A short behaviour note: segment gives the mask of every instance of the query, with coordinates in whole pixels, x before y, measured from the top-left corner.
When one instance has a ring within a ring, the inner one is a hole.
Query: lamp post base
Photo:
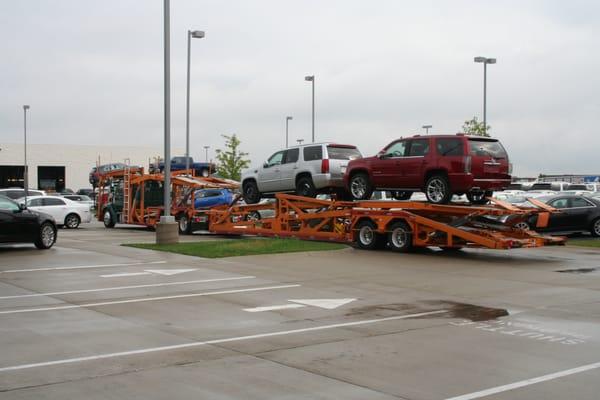
[[[156,244],[174,244],[179,242],[178,224],[173,216],[161,216],[160,222],[156,224]]]

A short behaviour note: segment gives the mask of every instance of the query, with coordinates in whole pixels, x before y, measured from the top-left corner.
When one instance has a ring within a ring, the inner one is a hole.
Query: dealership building
[[[76,191],[81,188],[91,188],[89,181],[89,173],[94,166],[103,164],[121,162],[148,167],[149,162],[155,162],[157,158],[163,155],[163,147],[117,146],[74,145],[43,144],[27,144],[27,156],[29,188],[45,190],[50,192],[59,191],[68,188]],[[0,143],[0,188],[15,187],[23,187],[24,175],[24,147],[22,143]],[[183,155],[183,151],[176,149],[171,153],[175,155]]]

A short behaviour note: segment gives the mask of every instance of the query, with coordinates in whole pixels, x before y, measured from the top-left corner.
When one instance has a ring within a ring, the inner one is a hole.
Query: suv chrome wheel
[[[359,200],[364,200],[368,199],[371,195],[371,190],[367,175],[360,173],[355,175],[351,178],[350,185],[350,192],[353,198]]]
[[[40,233],[41,241],[44,247],[48,248],[52,246],[54,242],[56,237],[54,228],[49,224],[45,224],[42,228]]]
[[[436,204],[445,204],[449,202],[451,198],[451,194],[450,189],[447,178],[442,175],[434,175],[428,179],[426,184],[425,191],[426,196],[429,202]]]

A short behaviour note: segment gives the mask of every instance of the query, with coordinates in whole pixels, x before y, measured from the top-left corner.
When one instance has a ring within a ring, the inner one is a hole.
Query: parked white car
[[[57,225],[71,229],[75,229],[82,223],[89,223],[92,219],[92,214],[89,205],[76,202],[65,198],[53,196],[32,196],[27,198],[27,208],[36,211],[45,213],[51,215],[55,220]],[[25,199],[21,197],[17,202],[24,204]]]

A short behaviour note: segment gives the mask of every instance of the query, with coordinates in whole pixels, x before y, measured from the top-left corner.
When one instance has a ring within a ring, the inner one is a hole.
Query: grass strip
[[[235,239],[167,244],[142,243],[132,244],[123,244],[123,246],[162,251],[193,256],[208,258],[217,258],[267,254],[299,252],[337,250],[347,247],[344,244],[308,241],[295,239],[260,238],[262,239]]]
[[[591,247],[596,248],[600,248],[600,238],[595,238],[597,239],[569,239],[567,242],[568,245],[572,246]]]

